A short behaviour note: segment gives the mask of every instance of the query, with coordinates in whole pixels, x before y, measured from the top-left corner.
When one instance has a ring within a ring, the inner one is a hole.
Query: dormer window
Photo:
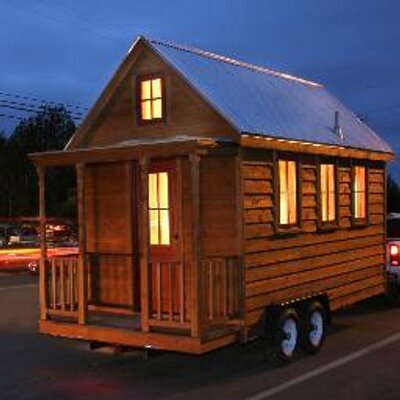
[[[162,76],[156,76],[155,75],[148,77],[139,77],[138,82],[138,105],[139,123],[150,123],[163,121],[165,117],[165,97],[164,80]]]

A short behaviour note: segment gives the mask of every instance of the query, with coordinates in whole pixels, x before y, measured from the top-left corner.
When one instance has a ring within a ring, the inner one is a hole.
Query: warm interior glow
[[[391,256],[395,256],[399,255],[399,247],[397,245],[393,244],[391,244],[390,247],[390,254]]]
[[[320,180],[321,188],[320,192],[321,200],[321,216],[323,222],[331,222],[335,220],[336,216],[336,212],[335,199],[336,195],[335,188],[335,169],[333,164],[321,164],[320,169]]]
[[[170,228],[169,205],[168,174],[167,172],[149,173],[149,218],[150,240],[150,245],[170,245]]]
[[[354,203],[354,217],[357,219],[362,219],[366,218],[366,182],[365,167],[361,166],[355,166],[354,169],[353,197]]]
[[[152,79],[141,81],[140,89],[140,99],[141,119],[149,121],[155,119],[161,119],[163,116],[163,97],[162,82],[161,78],[155,78],[157,79]]]
[[[293,161],[279,160],[279,174],[280,196],[280,210],[279,221],[281,225],[291,225],[297,223],[297,190],[296,183],[297,185],[296,172],[296,163]]]

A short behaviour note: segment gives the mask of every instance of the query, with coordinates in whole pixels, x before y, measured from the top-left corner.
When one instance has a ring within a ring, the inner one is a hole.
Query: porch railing
[[[187,299],[185,287],[185,266],[183,262],[177,261],[172,262],[151,262],[149,265],[149,285],[150,293],[149,326],[155,326],[181,328],[189,328],[190,324],[187,312]]]
[[[79,260],[78,256],[75,254],[70,256],[54,257],[47,259],[45,263],[45,277],[46,285],[45,289],[46,299],[46,311],[47,315],[54,315],[68,317],[78,317],[79,292],[78,287],[78,264]]]
[[[201,265],[201,286],[204,300],[202,310],[202,323],[206,326],[220,324],[239,319],[242,306],[242,260],[238,257],[223,257],[219,258],[207,258],[202,260]]]

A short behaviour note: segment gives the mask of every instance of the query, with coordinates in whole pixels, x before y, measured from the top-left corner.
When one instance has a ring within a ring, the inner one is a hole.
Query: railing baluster
[[[178,263],[179,271],[179,275],[180,277],[179,282],[180,288],[179,286],[180,314],[180,322],[184,323],[185,319],[185,289],[184,291],[185,286],[185,282],[184,267],[183,263]]]
[[[162,315],[162,295],[161,276],[161,272],[162,264],[163,263],[160,262],[156,263],[156,275],[157,295],[157,319],[161,321]]]
[[[211,321],[214,317],[214,270],[213,265],[214,265],[212,260],[211,259],[208,263],[209,277],[209,318]]]
[[[227,260],[223,260],[221,261],[223,272],[222,276],[223,292],[222,301],[223,313],[223,317],[226,318],[228,314],[228,262]]]
[[[55,258],[51,259],[51,271],[52,293],[52,297],[51,302],[53,310],[54,309],[56,309],[56,275]]]
[[[169,279],[169,283],[168,281],[169,287],[169,322],[173,320],[174,309],[173,311],[174,303],[173,298],[175,294],[174,287],[174,283],[173,264],[174,263],[171,262],[167,263],[167,264]]]
[[[59,277],[60,275],[60,296],[61,310],[64,311],[65,311],[65,288],[64,269],[64,259],[60,259],[60,263],[59,268],[60,272]]]
[[[69,263],[68,268],[69,266],[69,279],[70,299],[70,310],[73,311],[75,310],[75,306],[74,289],[74,269],[75,259],[73,262]]]

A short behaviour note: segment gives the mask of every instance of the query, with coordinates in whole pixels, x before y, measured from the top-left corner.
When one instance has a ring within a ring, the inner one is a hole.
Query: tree
[[[389,175],[388,174],[387,185],[387,211],[388,213],[395,212],[400,212],[400,188],[399,186],[393,178]]]
[[[21,215],[38,215],[38,192],[37,177],[35,169],[28,157],[29,153],[57,150],[62,150],[75,130],[75,124],[66,109],[61,106],[51,107],[46,105],[42,111],[27,119],[20,122],[7,142],[7,155],[6,159],[8,176],[8,208],[6,215],[12,216]],[[75,211],[71,206],[71,198],[74,194],[75,179],[73,170],[65,168],[52,168],[47,172],[46,183],[47,213],[51,216],[68,216]]]

